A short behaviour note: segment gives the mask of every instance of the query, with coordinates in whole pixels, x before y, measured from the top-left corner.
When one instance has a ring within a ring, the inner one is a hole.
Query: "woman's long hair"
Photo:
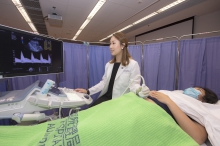
[[[130,61],[128,60],[132,58],[129,52],[128,51],[128,41],[124,33],[120,32],[117,32],[112,35],[115,37],[118,41],[119,39],[120,44],[123,46],[122,53],[122,58],[121,63],[123,66],[127,66],[128,65]],[[116,57],[114,56],[112,60],[111,59],[110,63],[115,63],[116,61]]]

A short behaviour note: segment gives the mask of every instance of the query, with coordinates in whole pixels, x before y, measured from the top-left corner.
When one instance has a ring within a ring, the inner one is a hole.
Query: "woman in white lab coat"
[[[142,97],[145,97],[149,95],[149,88],[146,86],[140,86],[140,77],[135,77],[140,74],[140,69],[138,63],[134,60],[132,58],[128,51],[128,42],[126,37],[123,33],[119,32],[115,32],[112,36],[110,40],[110,50],[113,57],[113,59],[108,62],[105,67],[105,72],[102,79],[99,83],[92,87],[87,90],[85,89],[79,88],[75,89],[75,91],[92,95],[101,91],[101,93],[98,98],[93,104],[92,106],[96,105],[102,102],[113,99],[119,97],[124,93],[133,92]]]

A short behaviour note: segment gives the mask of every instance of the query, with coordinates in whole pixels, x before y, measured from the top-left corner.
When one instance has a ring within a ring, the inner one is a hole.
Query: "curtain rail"
[[[137,41],[133,42],[128,42],[128,44],[135,44],[136,46],[136,43],[141,43],[139,44],[145,45],[140,41]]]
[[[148,40],[146,40],[143,42],[139,41],[131,42],[127,42],[131,44],[132,43],[139,43],[144,44],[146,43],[144,42],[157,41],[164,40],[168,39],[175,38],[178,40],[180,40],[184,37],[193,35],[193,36],[197,35],[201,35],[206,34],[216,33],[220,32],[220,30],[216,30],[218,31],[212,31],[199,33],[191,34],[183,35],[179,37],[175,36],[160,38]],[[58,40],[64,40],[62,39],[74,42],[80,42],[84,43],[86,41],[78,40],[73,40],[65,38],[58,38]],[[90,43],[95,43],[100,44],[98,43],[103,44],[108,44],[110,43],[100,42],[87,42]]]
[[[89,43],[93,44],[91,43],[96,43],[99,44],[97,43],[104,44],[108,44],[110,43],[102,42],[87,42]]]
[[[194,36],[196,35],[200,35],[207,34],[216,33],[220,32],[220,30],[216,30],[218,31],[203,32],[201,33],[191,34],[183,35],[179,37],[175,36],[160,38],[149,40],[145,40],[144,43],[140,41],[130,42],[127,43],[130,44],[134,44],[138,43],[142,44],[142,65],[141,63],[142,71],[141,73],[143,76],[144,72],[144,64],[143,66],[144,58],[143,56],[144,52],[144,44],[147,42],[153,41],[157,41],[169,39],[174,38],[178,41],[177,50],[177,54],[178,52],[177,57],[176,69],[175,78],[175,87],[176,91],[178,89],[179,75],[179,68],[180,58],[179,54],[180,56],[179,50],[180,52],[180,40],[184,37],[194,35]],[[110,43],[98,42],[87,42],[90,44],[94,43],[101,44],[108,44]],[[78,41],[71,40],[69,41],[76,42],[80,42],[84,43],[84,41],[76,40]],[[58,38],[58,40],[64,39],[65,38]],[[87,63],[89,59],[87,55]],[[89,79],[89,74],[88,76],[88,81]],[[70,39],[65,39],[67,40],[68,40]],[[88,54],[88,49],[87,52]]]
[[[189,36],[191,36],[194,35],[192,36],[199,35],[208,34],[212,33],[216,33],[220,32],[220,30],[216,30],[218,31],[212,31],[199,33],[194,34],[190,34],[184,35],[180,37],[179,38],[180,41],[183,37]]]
[[[158,41],[167,39],[176,38],[177,40],[180,39],[176,36],[170,36],[172,37],[167,37],[154,39],[150,40],[145,40],[144,43],[147,42],[154,41]]]

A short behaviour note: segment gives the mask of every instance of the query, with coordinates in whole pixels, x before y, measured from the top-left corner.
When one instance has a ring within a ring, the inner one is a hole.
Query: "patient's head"
[[[216,94],[211,90],[207,88],[198,87],[194,87],[195,89],[201,92],[201,94],[199,94],[198,99],[199,100],[203,102],[210,103],[210,104],[214,104],[218,102],[218,98]]]

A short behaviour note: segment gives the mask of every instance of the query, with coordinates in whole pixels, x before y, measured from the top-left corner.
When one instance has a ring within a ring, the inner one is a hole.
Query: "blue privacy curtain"
[[[142,72],[142,45],[129,45],[128,48],[128,50],[133,59],[137,61],[139,65],[141,74]]]
[[[88,65],[87,54],[88,46],[83,44],[63,43],[64,53],[64,73],[61,73],[60,76],[60,82],[59,86],[61,87],[72,88],[70,89],[82,88],[87,89],[88,87]],[[62,109],[63,117],[68,116],[69,110],[70,109]],[[81,109],[84,109],[88,106],[84,105],[86,106],[82,106]]]
[[[179,89],[183,89],[194,86],[198,86],[210,88],[212,90],[217,94],[219,99],[220,99],[220,77],[220,44],[220,37],[210,37],[212,38],[208,38],[189,40],[185,40],[181,41],[180,48],[180,61],[179,82]]]
[[[50,79],[56,82],[56,75],[54,74],[50,74],[46,75],[42,75],[30,76],[19,77],[11,78],[9,79],[10,87],[11,89],[8,90],[20,90],[24,89],[32,84],[38,80],[39,80],[44,83],[45,83],[47,79]]]
[[[89,47],[89,79],[90,77],[89,84],[89,88],[95,85],[100,82],[103,76],[105,71],[105,67],[106,63],[110,61],[112,58],[110,51],[109,46],[98,46],[92,45],[90,46]],[[98,93],[94,95],[92,97],[95,101],[98,97],[99,93]]]
[[[212,38],[206,38],[205,54],[204,61],[206,63],[202,63],[206,65],[204,69],[206,73],[207,74],[203,74],[202,80],[202,84],[206,87],[207,87],[213,90],[217,95],[220,100],[220,37],[214,37]]]
[[[87,89],[88,87],[88,76],[87,53],[87,46],[82,44],[64,43],[63,42],[64,48],[64,73],[61,73],[60,76],[60,82],[59,86],[62,87],[73,88],[71,89],[79,88],[83,88]]]
[[[37,79],[44,83],[48,80],[47,79],[53,80],[53,81],[57,84],[56,75],[58,74],[49,74],[45,75],[40,75],[36,76],[39,78]],[[55,86],[57,87],[57,85]]]
[[[0,92],[8,90],[7,89],[7,79],[0,79]]]
[[[7,91],[7,79],[0,79],[0,98],[3,96],[1,92]],[[8,119],[0,119],[0,125],[10,125],[10,120]]]
[[[151,90],[174,90],[175,88],[175,74],[176,70],[177,52],[177,41],[172,41],[170,42],[165,42],[152,44],[148,44],[144,45],[144,75],[145,83],[150,89]]]
[[[7,90],[11,91],[16,90],[22,90],[29,86],[33,83],[38,80],[38,76],[24,76],[22,77],[18,77],[10,78],[8,79],[9,83],[9,87],[11,87]]]

